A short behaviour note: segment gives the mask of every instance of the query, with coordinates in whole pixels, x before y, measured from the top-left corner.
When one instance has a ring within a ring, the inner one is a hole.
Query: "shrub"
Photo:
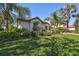
[[[32,37],[38,37],[38,32],[36,31],[32,31],[31,34]]]
[[[26,30],[27,31],[25,31],[21,33],[21,37],[26,38],[27,36],[27,38],[31,37],[31,32]]]
[[[60,26],[58,29],[57,27],[56,33],[60,33],[64,31],[63,30]]]
[[[44,33],[48,36],[52,35],[52,32],[50,31],[48,31]]]
[[[44,36],[45,35],[44,32],[39,32],[39,35]]]
[[[1,30],[0,35],[0,41],[4,41],[17,40],[18,39],[31,37],[31,32],[27,30],[23,29],[19,29],[15,28],[11,31],[7,32],[6,31],[4,32],[5,31],[2,32]]]
[[[68,30],[63,28],[63,32],[68,32]]]
[[[71,33],[75,33],[77,31],[73,30],[68,31]]]
[[[16,27],[12,26],[10,32],[19,32],[17,33],[22,32],[28,30],[24,28],[19,29]]]
[[[49,30],[51,31],[39,32],[39,35],[44,36],[48,36],[52,35],[53,31]]]
[[[1,32],[0,35],[0,41],[4,41],[15,40],[20,38],[20,34],[15,32]]]
[[[4,29],[2,28],[0,28],[0,31],[4,31]]]
[[[67,29],[59,27],[59,28],[56,29],[56,33],[68,32],[67,31]]]

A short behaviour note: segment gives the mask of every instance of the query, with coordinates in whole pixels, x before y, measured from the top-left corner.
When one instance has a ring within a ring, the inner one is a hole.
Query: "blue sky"
[[[29,7],[29,8],[31,11],[31,16],[33,17],[37,16],[41,18],[43,21],[46,17],[50,17],[50,14],[55,11],[59,9],[64,7],[65,4],[63,3],[22,3],[19,5],[21,5],[25,7]],[[74,20],[75,19],[71,18],[70,24],[73,24]]]

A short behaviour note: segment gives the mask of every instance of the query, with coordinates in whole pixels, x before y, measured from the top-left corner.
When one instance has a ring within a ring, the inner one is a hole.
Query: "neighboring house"
[[[75,27],[73,26],[69,26],[69,30],[72,31],[70,30],[75,30]]]
[[[57,26],[65,29],[67,29],[67,25],[66,24],[62,24]],[[69,31],[75,30],[75,26],[71,25],[70,25],[68,29],[71,30]],[[54,27],[55,28],[57,27],[53,25],[51,26],[54,31]]]
[[[18,28],[25,28],[31,31],[35,30],[33,29],[35,25],[35,22],[37,22],[39,31],[42,31],[46,29],[46,25],[48,24],[43,21],[38,17],[33,17],[35,18],[23,19],[18,19],[17,24],[18,24]]]
[[[52,29],[57,28],[62,28],[66,29],[68,27],[64,24],[59,25],[58,23],[58,26],[54,25],[51,26]]]

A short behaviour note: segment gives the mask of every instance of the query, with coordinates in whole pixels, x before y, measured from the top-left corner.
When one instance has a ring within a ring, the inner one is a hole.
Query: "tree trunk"
[[[9,14],[6,10],[4,13],[4,18],[6,22],[5,25],[6,23],[6,29],[8,32],[9,27],[8,16],[9,18]]]
[[[75,25],[75,31],[78,31],[78,25]]]
[[[18,19],[17,21],[17,29],[18,27]]]
[[[67,31],[69,31],[69,22],[67,22]]]
[[[54,28],[54,33],[56,33],[56,26],[57,28],[56,23],[54,23],[54,27],[53,30]]]
[[[8,32],[9,28],[8,19],[6,19],[6,29]]]

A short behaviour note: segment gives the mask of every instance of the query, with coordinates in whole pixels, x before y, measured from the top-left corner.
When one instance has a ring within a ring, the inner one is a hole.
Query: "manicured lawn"
[[[51,56],[56,55],[57,56],[58,55],[62,56],[63,55],[68,55],[68,56],[72,55],[70,56],[74,55],[78,55],[79,57],[79,36],[73,35],[69,35],[55,34],[57,35],[50,36],[47,38],[40,38],[34,39],[36,38],[30,39],[21,39],[17,40],[9,41],[0,42],[0,55],[14,55],[16,56],[23,55],[21,56],[25,55],[27,56],[28,54],[29,56],[31,55],[34,56],[32,55],[36,56],[40,55],[43,56],[47,56],[47,55]]]

